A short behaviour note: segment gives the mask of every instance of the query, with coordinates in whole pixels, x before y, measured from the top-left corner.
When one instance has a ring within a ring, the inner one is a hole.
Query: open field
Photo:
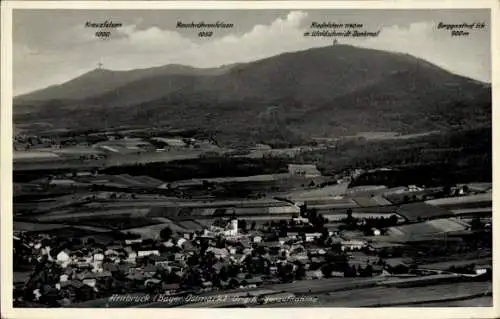
[[[60,207],[59,209],[43,214],[34,215],[31,217],[41,221],[53,221],[64,220],[68,218],[97,217],[97,216],[118,215],[145,216],[151,209],[170,210],[166,216],[162,214],[155,217],[177,217],[182,210],[184,217],[199,219],[211,219],[217,209],[235,208],[236,214],[245,218],[261,216],[262,215],[289,218],[293,212],[284,210],[273,215],[274,207],[283,207],[291,205],[273,199],[251,200],[229,200],[207,201],[203,202],[190,200],[155,198],[147,199],[124,199],[98,200],[87,203],[82,203],[77,207],[63,207],[71,204],[72,195],[62,198],[61,207],[58,202],[48,203],[48,207]],[[370,217],[377,217],[381,216],[388,217],[396,212],[397,206],[360,207],[350,199],[319,199],[305,201],[310,208],[315,207],[326,218],[330,220],[338,220],[346,217],[346,209],[351,208],[355,218]],[[466,214],[471,213],[470,209],[458,209],[449,213],[453,215]],[[466,202],[462,205],[471,205],[473,202]],[[491,207],[481,209],[490,212]],[[25,216],[26,218],[30,218],[29,214]],[[82,197],[76,196],[75,200]]]
[[[75,218],[66,222],[70,225],[74,225],[93,226],[97,227],[102,226],[115,230],[121,230],[131,228],[140,228],[153,225],[159,224],[161,223],[152,218],[142,217],[137,216],[135,217],[127,216],[123,217],[119,216],[99,216],[99,218],[91,217]]]
[[[142,205],[136,206],[133,204],[124,205],[120,207],[107,207],[104,205],[98,208],[90,208],[92,207],[78,209],[74,211],[63,210],[59,212],[54,212],[41,215],[24,216],[30,220],[45,221],[64,221],[68,219],[77,218],[105,216],[147,216],[151,208],[156,206],[160,208],[168,207],[164,204],[159,203],[156,205]],[[294,214],[290,212],[277,213],[273,215],[267,206],[263,208],[249,208],[236,210],[238,216],[247,219],[253,219],[260,216],[264,219],[271,219],[275,218],[282,219],[288,219]],[[178,205],[169,206],[174,210],[164,215],[153,216],[160,217],[192,219],[209,219],[214,218],[213,215],[201,215],[189,213],[185,209],[183,212],[188,214],[182,216],[178,214],[183,210]],[[356,209],[352,216],[357,217],[378,217],[380,216],[389,217],[394,213],[391,211],[382,212],[384,211]],[[346,217],[345,208],[336,212],[323,212],[320,210],[324,217],[330,220],[339,220]],[[184,207],[190,210],[189,207]]]
[[[271,182],[276,180],[290,177],[289,173],[284,173],[280,174],[276,174],[256,175],[252,176],[232,177],[209,178],[203,179],[194,179],[177,181],[170,183],[171,187],[184,187],[188,186],[201,185],[205,182],[212,183],[231,183],[254,182]]]
[[[197,159],[203,153],[199,151],[190,151],[175,153],[152,152],[137,154],[127,154],[111,155],[104,159],[87,160],[79,159],[63,159],[47,161],[14,162],[14,169],[17,171],[44,170],[79,169],[105,168],[106,167],[120,166],[142,164],[161,162],[169,162],[183,160]]]
[[[68,231],[70,229],[77,229],[76,233],[80,230],[89,233],[105,233],[110,231],[110,229],[105,227],[101,224],[96,223],[96,226],[88,225],[73,225],[65,223],[66,224],[41,223],[31,222],[13,221],[13,230],[19,232],[52,232],[57,233],[57,231]]]
[[[492,214],[492,207],[488,207],[484,208],[475,208],[455,209],[451,209],[451,210],[454,214],[458,216],[463,215],[481,214],[490,215]]]
[[[403,238],[407,240],[417,239],[424,236],[431,236],[437,234],[452,232],[465,231],[467,230],[468,226],[455,220],[451,219],[435,219],[428,221],[394,227],[390,227],[387,231],[388,235],[392,236],[396,238]]]
[[[401,288],[379,287],[335,292],[318,296],[318,306],[345,307],[372,307],[409,306],[419,303],[430,302],[434,302],[440,300],[446,301],[456,299],[465,299],[469,297],[475,297],[491,293],[491,283],[477,282],[470,282],[466,283],[455,283],[429,286],[412,288]]]
[[[38,223],[26,222],[14,221],[13,226],[14,231],[43,231],[64,228],[69,227],[65,224],[46,224]]]
[[[288,194],[287,197],[295,199],[307,200],[309,199],[329,197],[341,196],[345,195],[347,190],[348,184],[343,182],[342,184],[332,185],[319,188],[315,189],[308,189],[295,191]]]
[[[155,218],[157,223],[152,225],[140,227],[129,228],[124,231],[128,232],[138,234],[145,238],[157,238],[162,230],[168,226],[172,231],[179,232],[184,232],[188,230],[180,226],[176,223],[172,221],[165,218]]]
[[[42,221],[65,221],[69,219],[73,219],[89,217],[114,216],[136,216],[134,217],[142,216],[146,216],[149,210],[144,208],[131,208],[127,209],[125,208],[123,209],[115,209],[101,210],[89,209],[86,211],[79,211],[68,213],[64,211],[60,213],[54,213],[41,215],[33,217],[33,220]]]
[[[116,147],[116,150],[109,145],[106,158],[87,160],[78,158],[81,155],[91,153],[102,153],[104,150],[90,148],[59,150],[43,152],[39,151],[19,151],[14,159],[14,169],[17,171],[42,170],[67,169],[77,169],[121,166],[154,163],[163,163],[175,161],[190,160],[196,159],[206,155],[206,151],[197,149],[183,149],[160,152],[150,152],[126,149],[128,150],[120,153],[121,148]],[[246,155],[230,156],[236,159],[245,159],[256,160],[260,159],[265,155],[277,157],[291,157],[306,150],[297,148],[299,149],[277,149],[269,151],[254,151]],[[230,152],[232,150],[226,149],[217,149],[219,155]],[[45,160],[49,156],[52,161]],[[312,151],[308,147],[307,151]],[[58,153],[62,156],[58,158]]]
[[[53,150],[52,152],[59,155],[64,156],[72,156],[93,155],[103,155],[103,152],[97,149],[89,147],[80,147],[77,146],[73,147],[69,147],[58,149]]]
[[[480,203],[492,203],[492,193],[486,193],[484,194],[473,195],[465,196],[448,198],[444,198],[431,200],[426,201],[427,204],[438,206],[446,206],[446,207],[454,205],[465,205],[475,203],[479,204]]]
[[[356,197],[352,199],[360,206],[363,207],[369,207],[386,206],[390,206],[394,205],[391,202],[380,196],[375,196],[377,197]]]
[[[368,140],[381,140],[404,139],[410,139],[423,137],[439,133],[439,131],[431,131],[427,132],[411,134],[403,134],[396,132],[361,132],[353,136],[348,136],[344,138],[362,138]]]
[[[441,262],[428,264],[423,264],[419,265],[419,268],[423,269],[442,270],[446,270],[453,266],[457,267],[466,266],[473,264],[478,265],[492,265],[492,258],[490,257],[488,258],[483,258],[466,260]]]
[[[13,157],[14,161],[20,160],[24,160],[51,159],[49,160],[57,159],[59,156],[53,152],[49,151],[14,151],[13,153]]]

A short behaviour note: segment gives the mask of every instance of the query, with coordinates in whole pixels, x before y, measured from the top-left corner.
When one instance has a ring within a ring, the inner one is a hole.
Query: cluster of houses
[[[22,251],[16,251],[26,256],[30,256],[26,262],[31,263],[35,269],[29,280],[19,287],[25,293],[18,295],[22,299],[29,299],[35,302],[47,303],[47,296],[57,299],[63,300],[62,304],[69,304],[103,297],[118,293],[143,292],[157,292],[175,294],[191,289],[205,290],[232,288],[252,288],[268,282],[282,282],[286,275],[286,280],[307,279],[317,279],[326,276],[344,276],[344,273],[333,269],[325,270],[323,266],[328,263],[332,245],[336,244],[346,251],[363,249],[368,244],[359,240],[346,240],[329,233],[328,242],[318,243],[322,233],[289,233],[287,237],[268,240],[262,231],[251,231],[243,234],[238,231],[238,220],[232,219],[223,227],[213,226],[203,232],[180,234],[174,234],[169,238],[153,239],[132,238],[101,244],[91,240],[80,242],[74,240],[70,242],[54,237],[24,233],[16,235],[15,241]]]

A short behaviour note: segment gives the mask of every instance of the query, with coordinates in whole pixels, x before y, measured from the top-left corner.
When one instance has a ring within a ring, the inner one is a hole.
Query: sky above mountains
[[[183,64],[198,67],[211,67],[240,62],[248,62],[290,51],[295,51],[332,44],[333,38],[305,37],[304,32],[323,31],[327,29],[310,29],[311,22],[345,24],[350,23],[363,24],[356,31],[380,32],[377,37],[336,37],[340,43],[397,52],[407,53],[426,60],[454,73],[485,82],[491,82],[490,26],[490,10],[291,10],[259,10],[112,10],[15,10],[13,16],[13,51],[14,95],[22,94],[67,81],[97,67],[100,62],[105,69],[122,70],[151,67],[169,64]],[[198,32],[203,30],[188,28],[176,28],[177,22],[189,23],[194,22],[216,23],[217,21],[235,25],[231,28],[221,29],[210,29],[214,36],[200,39]],[[469,36],[452,37],[450,30],[438,29],[439,22],[448,24],[485,23],[485,29],[468,30]],[[106,40],[96,38],[95,33],[98,29],[85,27],[86,22],[101,23],[105,20],[123,24],[118,28],[110,30],[112,35]],[[345,32],[346,28],[336,28],[336,32]]]

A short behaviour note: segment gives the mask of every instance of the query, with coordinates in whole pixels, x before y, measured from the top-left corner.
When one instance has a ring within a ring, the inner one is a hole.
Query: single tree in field
[[[239,227],[242,231],[244,234],[247,230],[247,221],[243,219],[239,221],[239,225],[238,225]]]
[[[295,273],[295,277],[297,280],[301,280],[304,279],[305,275],[306,275],[306,271],[304,265],[302,263],[298,263],[296,272]]]
[[[351,208],[348,208],[346,213],[347,215],[347,219],[350,220],[354,217],[352,215],[353,213],[353,212]]]
[[[254,220],[251,225],[251,230],[255,230],[256,226],[256,222]]]
[[[170,239],[173,233],[170,227],[166,227],[160,231],[160,237],[162,240],[166,240]]]
[[[477,214],[472,220],[471,225],[471,229],[474,230],[478,230],[482,229],[483,226],[479,216]]]

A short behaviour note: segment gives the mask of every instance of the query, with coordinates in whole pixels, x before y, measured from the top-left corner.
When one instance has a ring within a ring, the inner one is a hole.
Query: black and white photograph
[[[1,181],[12,185],[8,235],[8,263],[13,262],[9,290],[12,308],[386,308],[493,307],[493,212],[492,3],[482,8],[297,8],[280,6],[256,9],[232,7],[118,8],[100,6],[89,8],[11,8],[12,133],[5,143],[12,149],[12,181]]]

